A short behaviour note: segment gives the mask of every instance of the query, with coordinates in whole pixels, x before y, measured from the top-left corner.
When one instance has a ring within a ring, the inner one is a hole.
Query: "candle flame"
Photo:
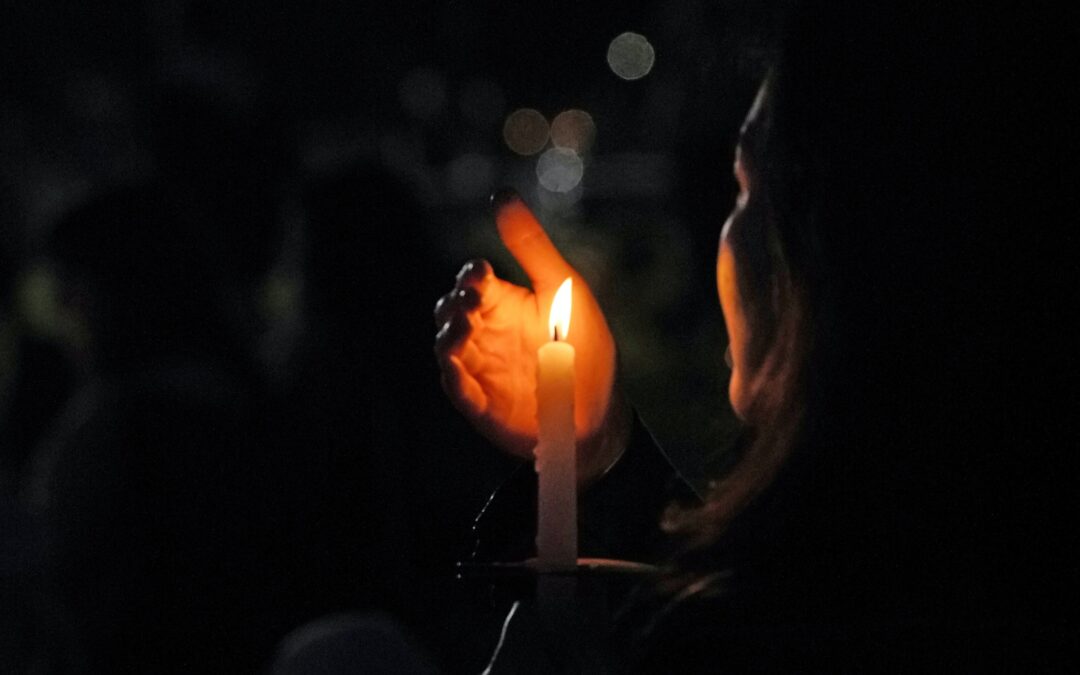
[[[553,340],[565,340],[568,334],[571,316],[572,296],[572,278],[567,278],[560,286],[553,299],[549,316],[549,333]]]

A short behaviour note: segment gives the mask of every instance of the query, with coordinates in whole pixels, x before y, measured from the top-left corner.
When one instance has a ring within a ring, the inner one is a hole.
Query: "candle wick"
[[[554,341],[556,342],[560,341],[560,337],[559,326],[556,324],[554,327]]]

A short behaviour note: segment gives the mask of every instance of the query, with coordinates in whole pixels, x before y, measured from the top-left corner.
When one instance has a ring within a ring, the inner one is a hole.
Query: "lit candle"
[[[568,277],[558,289],[552,304],[549,317],[549,330],[552,340],[538,349],[537,399],[538,443],[535,450],[539,487],[538,495],[537,552],[538,562],[541,570],[576,569],[577,555],[576,446],[574,420],[574,347],[565,340],[568,334],[571,314],[572,282]]]

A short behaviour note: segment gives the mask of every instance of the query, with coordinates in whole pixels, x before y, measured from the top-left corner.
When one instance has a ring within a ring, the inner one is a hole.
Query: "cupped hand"
[[[575,421],[578,444],[578,483],[585,484],[596,478],[619,457],[629,432],[629,414],[615,385],[616,355],[614,340],[600,308],[584,279],[564,260],[526,204],[515,192],[503,191],[493,198],[499,237],[529,277],[531,290],[497,278],[486,260],[470,260],[459,273],[454,288],[435,304],[435,321],[439,329],[434,349],[442,372],[443,387],[454,405],[486,437],[509,454],[531,460],[537,437],[536,398],[537,349],[549,340],[548,317],[554,293],[566,278],[573,278],[572,316],[566,341],[575,347]]]

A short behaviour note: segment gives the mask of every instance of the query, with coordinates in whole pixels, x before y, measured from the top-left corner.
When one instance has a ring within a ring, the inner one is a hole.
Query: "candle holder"
[[[634,561],[602,558],[578,558],[575,568],[545,569],[537,557],[511,562],[462,562],[457,564],[457,579],[469,588],[469,595],[485,604],[491,618],[486,623],[494,636],[493,626],[500,625],[504,638],[509,617],[517,613],[518,631],[526,631],[532,649],[545,655],[558,654],[556,662],[574,662],[580,672],[603,672],[607,642],[620,611],[624,608],[633,589],[659,575],[660,567]]]
[[[604,558],[578,558],[576,567],[571,569],[560,568],[546,569],[537,557],[521,561],[509,562],[458,562],[457,567],[459,579],[480,578],[488,579],[497,578],[506,578],[541,575],[581,576],[585,575],[647,576],[659,574],[660,570],[657,566],[633,561]]]
[[[546,569],[536,557],[521,561],[507,562],[458,562],[457,567],[457,579],[468,587],[481,588],[495,607],[517,601],[536,602],[539,606],[561,601],[572,605],[585,604],[593,611],[598,609],[597,602],[604,606],[606,613],[613,612],[631,590],[636,586],[660,575],[660,567],[635,561],[601,558],[578,558],[576,568]]]

